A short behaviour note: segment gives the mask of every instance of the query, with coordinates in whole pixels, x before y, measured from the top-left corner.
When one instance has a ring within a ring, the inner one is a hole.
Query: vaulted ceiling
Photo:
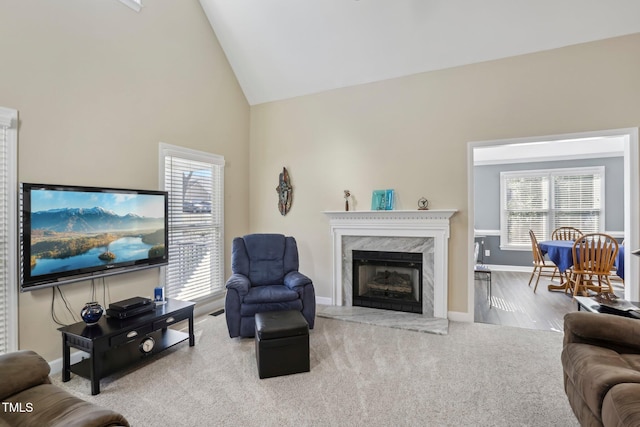
[[[250,104],[252,105],[413,74],[545,50],[622,35],[640,32],[640,0],[321,0],[199,0]]]

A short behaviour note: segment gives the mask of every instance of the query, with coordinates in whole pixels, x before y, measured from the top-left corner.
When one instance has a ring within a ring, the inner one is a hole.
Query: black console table
[[[103,316],[96,325],[88,326],[83,322],[59,328],[62,334],[63,360],[62,381],[66,382],[70,380],[71,372],[89,379],[91,383],[91,395],[100,394],[99,380],[105,377],[188,339],[190,347],[195,345],[193,314],[195,303],[191,302],[168,299],[167,303],[158,306],[152,311],[124,320]],[[70,364],[70,347],[76,348],[89,353],[89,357],[75,364]],[[183,320],[188,320],[189,333],[167,328]]]

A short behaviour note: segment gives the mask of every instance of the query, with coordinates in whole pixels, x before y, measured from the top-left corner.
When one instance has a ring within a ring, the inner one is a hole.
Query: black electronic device
[[[168,264],[168,193],[163,191],[124,189],[62,185],[22,183],[20,187],[19,201],[20,239],[20,290],[26,291],[134,271]]]
[[[110,308],[106,310],[107,314],[109,317],[121,320],[131,318],[151,311],[155,309],[155,304],[147,304],[124,310],[118,310]]]
[[[151,299],[143,297],[134,297],[109,304],[109,309],[117,311],[127,311],[135,309],[139,307],[146,306],[153,306]]]

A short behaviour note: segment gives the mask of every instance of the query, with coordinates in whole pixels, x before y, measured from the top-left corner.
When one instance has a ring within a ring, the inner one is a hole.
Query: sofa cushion
[[[22,350],[5,354],[0,356],[0,396],[0,401],[4,401],[8,397],[34,386],[50,382],[49,376],[50,366],[41,356],[34,352],[29,350]]]
[[[602,404],[605,395],[613,385],[624,383],[640,383],[640,372],[636,371],[623,356],[612,350],[606,348],[580,343],[570,343],[565,345],[561,356],[566,375],[591,411],[595,414],[601,414]]]
[[[604,426],[609,427],[636,426],[640,425],[640,384],[632,383],[614,385],[605,396],[602,407],[602,421]]]
[[[302,311],[302,302],[299,298],[298,300],[283,302],[267,302],[259,304],[243,304],[241,307],[240,313],[243,318],[248,317],[252,319],[255,314],[262,312],[293,310]]]

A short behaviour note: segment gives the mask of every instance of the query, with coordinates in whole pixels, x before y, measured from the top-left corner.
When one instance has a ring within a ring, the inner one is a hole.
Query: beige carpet
[[[74,375],[68,383],[60,383],[60,374],[53,377],[55,382],[80,397],[123,413],[134,426],[498,426],[578,426],[563,391],[560,356],[563,334],[490,325],[451,322],[448,335],[437,335],[323,318],[318,318],[310,336],[311,372],[261,380],[257,376],[253,339],[229,339],[224,316],[207,316],[196,322],[196,346],[191,348],[186,343],[166,352],[152,362],[121,375],[102,379],[100,395],[91,396],[88,380]]]

